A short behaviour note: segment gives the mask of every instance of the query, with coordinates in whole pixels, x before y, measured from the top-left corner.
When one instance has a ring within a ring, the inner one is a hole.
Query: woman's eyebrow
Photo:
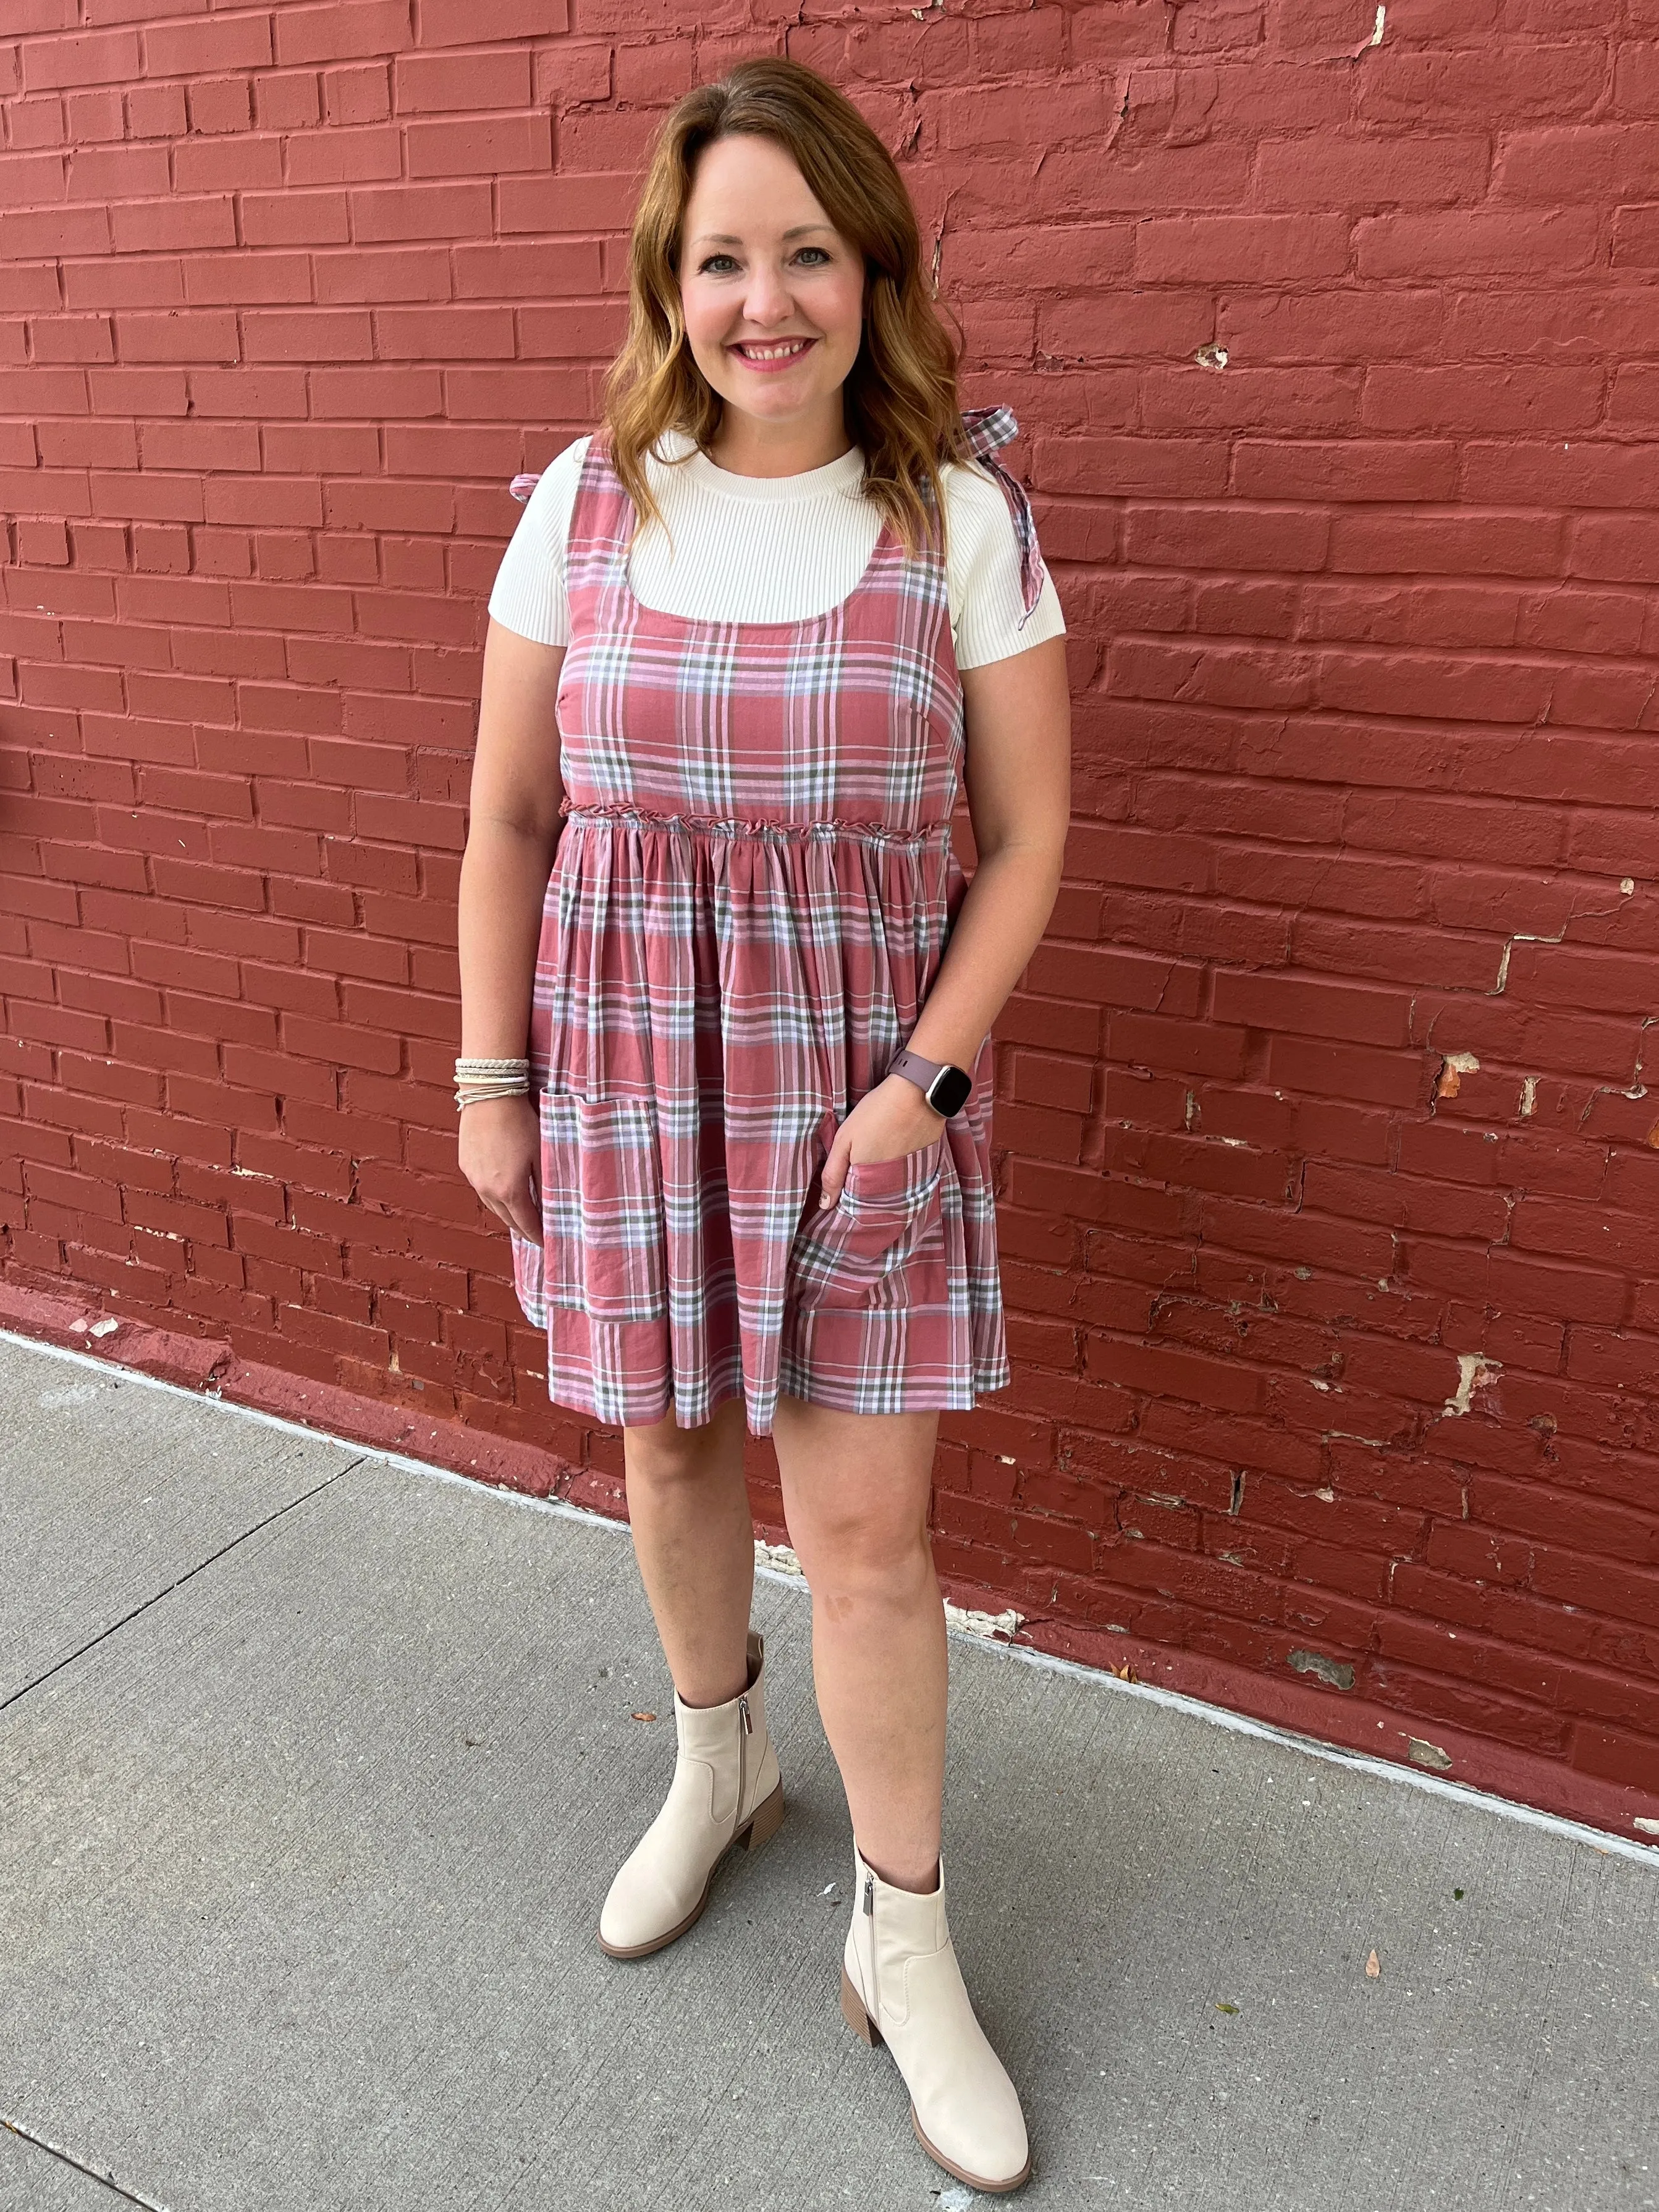
[[[707,233],[700,234],[693,240],[693,244],[741,245],[744,241],[735,234]],[[781,234],[785,242],[815,231],[829,231],[832,227],[826,223],[807,223],[792,228]]]

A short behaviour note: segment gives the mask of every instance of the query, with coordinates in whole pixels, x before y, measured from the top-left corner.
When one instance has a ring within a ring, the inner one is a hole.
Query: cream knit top
[[[666,461],[647,453],[646,472],[667,526],[641,528],[630,553],[629,585],[646,607],[691,620],[768,623],[805,620],[828,611],[852,593],[868,565],[880,530],[880,511],[861,494],[865,458],[859,447],[812,471],[769,479],[737,475],[718,467],[683,434],[670,432],[661,443]],[[966,670],[1011,656],[1066,631],[1053,580],[1046,574],[1036,607],[1024,626],[1019,558],[1012,520],[1001,486],[975,463],[951,463],[942,470],[947,525],[946,585],[957,665]],[[583,436],[556,456],[535,485],[501,562],[488,605],[491,618],[533,641],[562,647],[570,636],[564,584],[564,547],[578,477],[590,441]]]

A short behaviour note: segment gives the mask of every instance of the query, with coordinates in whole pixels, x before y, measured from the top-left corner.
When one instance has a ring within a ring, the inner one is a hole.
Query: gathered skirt
[[[969,1097],[931,1142],[896,1159],[851,1165],[836,1206],[818,1207],[818,1177],[840,1121],[883,1076],[918,1019],[967,884],[945,825],[913,834],[866,823],[726,823],[647,813],[632,805],[568,806],[544,910],[531,1019],[531,1081],[540,1121],[541,1240],[512,1235],[514,1288],[526,1317],[547,1335],[549,1398],[609,1425],[702,1425],[725,1398],[741,1395],[750,1433],[769,1434],[778,1392],[857,1413],[967,1407],[1009,1382],[990,1159],[992,1040],[980,1047]]]

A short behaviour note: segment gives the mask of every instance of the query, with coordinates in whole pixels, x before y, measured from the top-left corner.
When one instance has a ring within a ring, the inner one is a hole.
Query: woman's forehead
[[[784,232],[816,224],[828,228],[828,217],[788,150],[775,142],[744,133],[714,141],[698,158],[687,199],[688,212],[695,208],[696,234],[726,243],[742,242],[750,234],[781,238]]]

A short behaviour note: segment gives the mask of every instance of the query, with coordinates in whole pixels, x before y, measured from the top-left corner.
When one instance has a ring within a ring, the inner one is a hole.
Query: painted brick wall
[[[518,514],[504,486],[593,422],[599,373],[620,333],[623,231],[642,148],[666,103],[734,57],[783,46],[844,82],[900,155],[969,342],[969,401],[1008,401],[1073,634],[1078,806],[1066,890],[998,1034],[1002,1231],[1015,1383],[944,1431],[936,1552],[955,1595],[1026,1616],[1021,1638],[1620,1827],[1659,1814],[1659,1093],[1644,1082],[1659,936],[1659,0],[1122,0],[1122,5],[705,6],[698,36],[660,0],[374,0],[227,9],[155,0],[10,0],[0,36],[0,498],[6,532],[0,684],[4,1285],[14,1317],[52,1291],[128,1318],[110,1348],[198,1339],[201,1372],[457,1459],[530,1444],[516,1477],[619,1510],[620,1440],[548,1405],[498,1228],[457,1176],[448,1072],[458,1035],[453,910],[489,585]],[[781,1533],[763,1449],[756,1498]]]

